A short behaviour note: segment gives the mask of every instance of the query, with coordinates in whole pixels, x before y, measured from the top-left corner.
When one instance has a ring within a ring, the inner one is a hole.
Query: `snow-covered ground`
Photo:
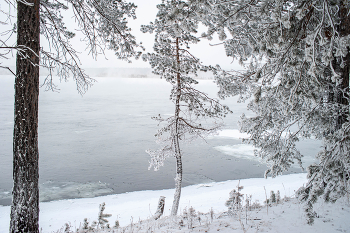
[[[112,214],[108,219],[112,226],[117,219],[122,227],[127,227],[124,232],[218,232],[290,232],[297,233],[306,232],[310,233],[315,232],[350,232],[350,207],[347,200],[341,200],[334,204],[325,204],[321,202],[317,204],[315,209],[319,215],[312,226],[307,225],[302,204],[297,203],[296,199],[293,199],[296,190],[306,182],[306,174],[292,174],[270,179],[256,178],[237,181],[229,181],[188,186],[182,189],[179,214],[192,207],[196,210],[196,217],[190,218],[179,217],[175,219],[168,218],[172,203],[174,190],[143,191],[89,198],[64,200],[40,203],[40,226],[43,232],[58,232],[67,222],[75,229],[80,227],[85,217],[90,223],[98,218],[99,204],[106,202],[105,213]],[[268,196],[271,190],[275,192],[280,191],[282,198],[286,196],[292,199],[272,206],[267,209],[266,206],[251,211],[243,212],[238,216],[226,215],[222,213],[228,210],[225,204],[231,190],[237,187],[238,183],[245,188],[240,192],[252,196],[252,202],[258,200],[262,205],[266,198],[265,189]],[[0,232],[8,232],[10,217],[10,206],[0,206]],[[165,196],[165,216],[156,221],[148,219],[156,212],[159,196]],[[212,208],[214,215],[209,215]],[[198,215],[198,212],[209,214]],[[191,224],[194,229],[188,229]]]

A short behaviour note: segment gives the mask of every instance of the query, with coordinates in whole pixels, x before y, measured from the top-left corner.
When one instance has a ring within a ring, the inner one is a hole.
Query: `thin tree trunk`
[[[177,215],[178,208],[181,194],[182,176],[182,163],[181,152],[179,142],[179,125],[180,107],[181,87],[180,72],[178,71],[177,76],[176,93],[175,114],[175,130],[173,140],[175,150],[176,164],[175,190],[174,199],[171,214],[173,216]],[[179,38],[176,38],[176,50],[177,66],[179,70],[180,65],[179,46]]]
[[[18,1],[17,12],[17,45],[25,49],[22,54],[17,53],[16,68],[15,93],[14,118],[13,153],[13,179],[14,183],[13,190],[13,197],[11,209],[11,213],[10,232],[28,232],[35,233],[39,232],[39,227],[38,223],[39,217],[39,196],[38,181],[39,177],[38,164],[39,155],[38,150],[38,107],[39,85],[39,52],[40,48],[39,33],[39,10],[40,0],[25,0],[30,4],[24,4]]]

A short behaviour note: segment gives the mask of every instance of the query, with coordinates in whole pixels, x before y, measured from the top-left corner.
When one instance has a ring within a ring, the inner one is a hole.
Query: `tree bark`
[[[342,58],[335,58],[333,62],[333,66],[335,71],[340,75],[342,81],[338,88],[337,102],[339,105],[340,110],[336,125],[336,129],[340,129],[344,123],[349,121],[349,80],[350,58],[350,50],[348,49],[347,56]],[[345,1],[340,4],[339,13],[340,20],[340,24],[337,29],[340,37],[347,37],[350,33],[350,15],[348,15],[348,9]],[[341,64],[343,59],[343,65]]]
[[[39,86],[39,71],[40,31],[39,10],[40,0],[25,0],[29,4],[24,4],[18,1],[17,10],[17,46],[23,49],[21,53],[17,51],[16,64],[15,95],[14,114],[13,156],[13,197],[11,209],[11,213],[10,232],[29,232],[34,233],[39,232],[39,193],[38,182],[39,178],[38,161],[39,157],[38,148],[38,108]]]
[[[180,109],[181,87],[180,71],[178,71],[177,76],[176,93],[175,114],[175,130],[173,138],[173,142],[175,151],[176,163],[176,168],[175,187],[175,191],[173,204],[171,214],[173,216],[177,215],[178,207],[181,194],[182,178],[182,163],[181,152],[179,142],[179,125]],[[177,69],[179,69],[180,65],[179,44],[179,38],[176,38],[176,51],[177,65]]]

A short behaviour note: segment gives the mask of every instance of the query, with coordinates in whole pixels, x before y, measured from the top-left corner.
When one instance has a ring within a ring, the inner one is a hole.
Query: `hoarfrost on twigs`
[[[238,96],[240,101],[251,100],[247,108],[256,114],[252,117],[241,116],[240,130],[251,136],[243,141],[261,149],[255,154],[271,163],[266,175],[276,176],[286,171],[296,162],[302,167],[302,155],[296,146],[297,142],[303,138],[315,137],[325,143],[318,155],[319,163],[308,167],[309,183],[299,191],[301,200],[305,201],[310,224],[315,216],[312,207],[320,196],[327,201],[333,201],[349,193],[350,172],[349,145],[350,133],[348,129],[349,121],[350,19],[349,1],[339,0],[332,1],[266,0],[261,1],[241,0],[222,1],[218,0],[196,1],[201,9],[199,16],[208,29],[204,35],[212,36],[223,31],[229,31],[231,36],[223,41],[226,54],[239,62],[245,67],[245,71],[226,71],[217,66],[216,81],[220,89],[219,95],[223,97]]]

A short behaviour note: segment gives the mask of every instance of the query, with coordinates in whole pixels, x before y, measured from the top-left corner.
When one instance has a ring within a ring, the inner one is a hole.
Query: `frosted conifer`
[[[240,211],[242,207],[243,200],[243,196],[245,196],[240,192],[243,188],[243,186],[239,186],[239,184],[237,185],[237,189],[238,190],[234,189],[229,193],[229,198],[225,203],[225,204],[228,208],[228,210],[231,214],[232,213],[236,211]]]
[[[273,204],[271,203],[276,203],[277,202],[276,199],[276,195],[274,191],[272,190],[271,189],[269,203]]]
[[[106,219],[112,216],[111,214],[105,214],[104,212],[105,208],[105,204],[103,201],[103,203],[99,205],[99,206],[98,223],[100,227],[104,228],[106,226],[108,229],[109,227],[108,222],[110,222]]]
[[[332,202],[349,193],[350,162],[349,149],[350,144],[349,119],[350,21],[350,2],[346,0],[321,0],[313,1],[291,0],[286,1],[276,0],[193,0],[198,6],[197,15],[208,28],[208,32],[202,35],[210,39],[216,32],[223,41],[227,55],[237,60],[245,67],[245,71],[229,71],[221,70],[217,72],[217,82],[220,87],[221,97],[239,96],[241,101],[249,100],[248,109],[255,113],[254,117],[241,116],[241,131],[251,135],[245,142],[260,148],[255,154],[271,163],[266,175],[276,176],[286,171],[296,162],[302,167],[302,155],[296,146],[296,142],[303,138],[315,138],[323,141],[324,146],[317,156],[319,162],[307,168],[309,183],[299,191],[299,198],[306,202],[311,224],[313,215],[312,205],[319,197]]]
[[[197,76],[199,71],[206,71],[210,68],[205,66],[193,55],[189,51],[190,45],[199,42],[199,38],[195,36],[199,23],[195,16],[195,8],[190,3],[190,1],[168,0],[163,0],[161,4],[157,5],[158,11],[156,19],[148,25],[142,26],[141,30],[144,32],[155,33],[154,53],[150,53],[143,55],[143,59],[151,64],[154,73],[164,79],[172,85],[170,97],[175,107],[174,115],[168,118],[164,118],[160,115],[154,118],[163,126],[156,135],[158,142],[163,146],[157,151],[147,150],[151,157],[150,166],[157,170],[162,166],[166,158],[172,156],[176,157],[176,171],[174,200],[171,214],[176,216],[180,199],[182,178],[182,152],[180,148],[180,140],[189,140],[199,137],[203,137],[217,130],[220,125],[220,119],[226,115],[229,111],[227,107],[222,105],[215,99],[208,97],[208,95],[194,88],[194,85],[198,82],[193,78]]]
[[[281,201],[280,191],[278,190],[277,189],[276,198],[276,202],[278,205]]]

